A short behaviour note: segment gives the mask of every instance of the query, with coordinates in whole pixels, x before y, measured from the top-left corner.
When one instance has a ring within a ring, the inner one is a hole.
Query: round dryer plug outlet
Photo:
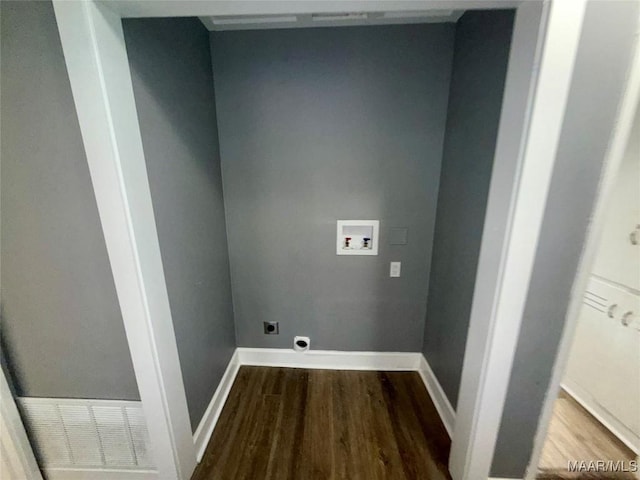
[[[309,337],[301,336],[295,336],[294,339],[294,350],[299,352],[303,352],[309,350],[310,346],[310,339]]]

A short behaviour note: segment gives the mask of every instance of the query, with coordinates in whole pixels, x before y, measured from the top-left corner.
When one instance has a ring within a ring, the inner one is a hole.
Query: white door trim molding
[[[137,0],[102,0],[110,7],[124,17],[231,16],[285,15],[322,13],[367,12],[430,11],[480,9],[502,9],[515,8],[524,0],[337,0],[188,0],[165,0],[159,1]]]
[[[42,480],[42,476],[37,463],[23,423],[4,371],[0,368],[0,477],[9,480],[29,479],[34,480]]]
[[[604,162],[603,174],[593,212],[590,227],[574,283],[561,339],[549,386],[539,420],[534,445],[525,478],[531,480],[535,477],[552,416],[555,402],[567,365],[582,303],[583,294],[586,289],[591,273],[591,269],[599,244],[607,212],[608,201],[616,182],[616,177],[623,159],[636,112],[640,105],[640,30],[636,35],[636,41],[626,86],[619,107],[618,117]],[[640,18],[638,18],[638,28],[640,28]]]
[[[571,2],[550,2],[545,34],[540,36],[540,3],[524,3],[517,12],[494,167],[473,302],[450,460],[451,475],[455,480],[488,478],[503,410],[537,245],[558,145],[576,56],[579,46],[586,0]],[[512,70],[511,62],[517,62],[518,49],[524,49],[522,58],[531,58],[531,46],[536,45],[543,50],[539,62],[539,75],[525,107],[520,104],[516,110],[530,120],[520,129],[524,134],[513,135],[505,113],[510,102],[518,103],[523,91],[511,92],[514,82],[509,80],[523,74]],[[505,150],[510,150],[519,166],[513,177],[502,178],[500,173],[510,172],[514,165],[505,167]],[[496,218],[496,203],[505,200],[503,192],[512,190],[511,198],[507,200],[509,211],[506,217]],[[509,137],[514,137],[519,144],[513,146]],[[495,241],[496,230],[500,237]]]
[[[171,480],[188,480],[195,466],[195,451],[165,281],[129,67],[120,16],[95,1],[73,2],[54,0],[54,8],[97,204],[131,355],[160,479]]]

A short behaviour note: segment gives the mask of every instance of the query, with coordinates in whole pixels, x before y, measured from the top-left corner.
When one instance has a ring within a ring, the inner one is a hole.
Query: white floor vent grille
[[[18,399],[21,410],[35,448],[46,468],[79,468],[148,470],[154,468],[148,447],[148,435],[141,402],[104,400],[63,399],[23,397]]]

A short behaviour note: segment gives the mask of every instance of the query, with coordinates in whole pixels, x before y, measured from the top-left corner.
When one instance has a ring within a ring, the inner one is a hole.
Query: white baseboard
[[[47,480],[159,480],[158,472],[153,470],[137,470],[115,469],[111,470],[105,469],[60,468],[45,468],[44,471]]]
[[[316,369],[349,370],[376,370],[399,371],[417,371],[420,363],[421,354],[412,352],[367,352],[333,351],[312,350],[305,352],[297,352],[292,349],[279,349],[245,348],[241,347],[237,349],[239,356],[240,365],[282,367]]]
[[[640,455],[640,437],[623,424],[603,407],[576,383],[567,379],[562,383],[561,387],[616,437],[637,455]]]
[[[210,402],[193,436],[195,445],[198,463],[201,461],[227,398],[238,372],[240,366],[238,349],[236,349]]]
[[[424,356],[420,354],[420,362],[418,371],[435,406],[446,429],[450,437],[453,435],[453,429],[455,421],[455,411],[449,400]]]

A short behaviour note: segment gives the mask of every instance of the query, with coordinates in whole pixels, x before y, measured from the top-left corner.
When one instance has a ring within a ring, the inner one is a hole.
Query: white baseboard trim
[[[215,427],[240,367],[238,348],[236,349],[210,402],[193,436],[196,450],[197,462],[200,463],[205,452]]]
[[[628,428],[612,415],[604,408],[600,406],[596,400],[587,392],[583,390],[580,386],[568,379],[566,379],[560,386],[564,390],[616,437],[637,455],[640,455],[640,437]]]
[[[247,348],[241,347],[237,349],[241,365],[320,369],[345,370],[376,370],[399,371],[417,371],[420,363],[421,354],[412,352],[365,352],[312,350],[305,352],[297,352],[292,349],[277,349]]]
[[[115,469],[111,470],[105,469],[60,468],[45,468],[44,472],[47,480],[159,480],[158,472],[154,470],[137,470]]]
[[[424,356],[420,354],[420,362],[418,371],[435,406],[446,429],[450,437],[453,435],[453,430],[455,422],[455,411],[449,400]]]

